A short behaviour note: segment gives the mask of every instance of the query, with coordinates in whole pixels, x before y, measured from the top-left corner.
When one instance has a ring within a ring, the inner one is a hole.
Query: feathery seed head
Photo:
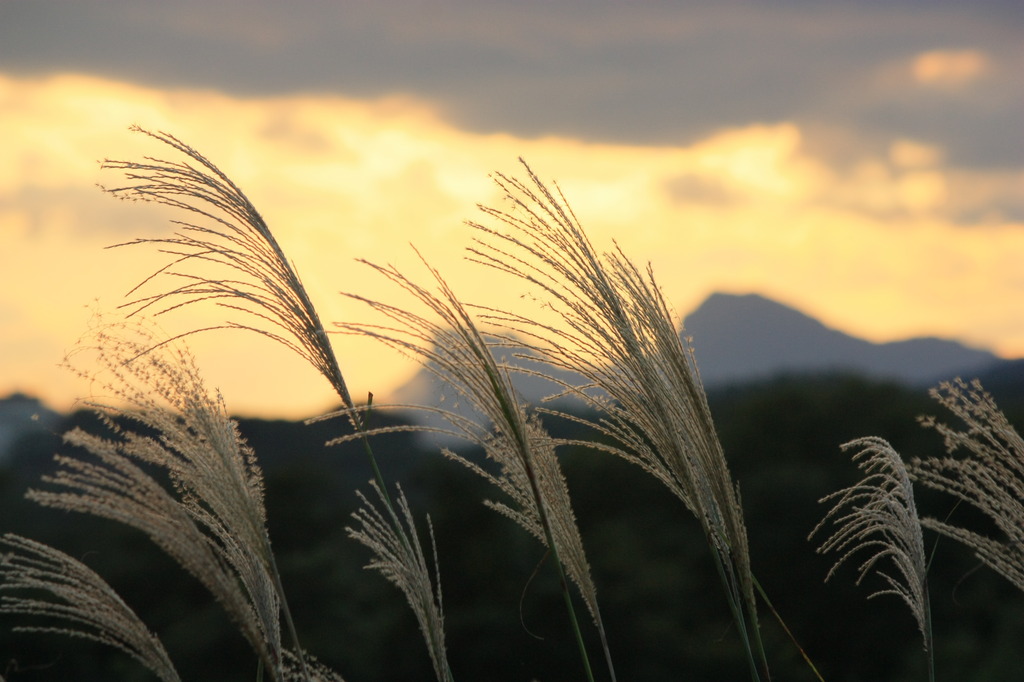
[[[991,519],[1005,538],[997,540],[934,518],[927,518],[922,521],[925,526],[962,543],[974,550],[979,559],[1020,589],[1024,591],[1024,441],[977,379],[969,384],[958,379],[943,384],[930,392],[934,398],[963,422],[964,428],[951,427],[931,417],[922,419],[924,426],[935,429],[943,438],[948,452],[946,457],[913,460],[910,465],[910,476],[927,487],[948,493],[978,509]]]
[[[532,287],[544,306],[557,313],[561,321],[556,327],[539,321],[534,314],[490,311],[482,318],[529,340],[529,349],[555,368],[572,370],[584,378],[578,385],[550,378],[606,417],[590,425],[617,444],[607,448],[653,475],[670,489],[698,519],[726,575],[730,603],[745,603],[752,620],[757,621],[745,526],[736,489],[719,442],[691,347],[675,326],[671,312],[649,266],[644,271],[636,267],[616,245],[610,253],[597,253],[558,188],[550,189],[523,163],[529,180],[525,181],[500,174],[494,178],[511,205],[510,210],[482,207],[483,212],[499,224],[496,228],[472,222],[479,235],[470,249],[470,259],[520,279]]]
[[[929,648],[927,583],[926,578],[927,566],[921,529],[910,479],[903,461],[890,444],[879,438],[868,437],[848,442],[842,446],[844,450],[857,449],[851,458],[866,475],[859,483],[821,498],[820,502],[835,502],[833,507],[811,533],[808,539],[820,532],[829,521],[835,525],[835,531],[817,549],[818,553],[838,552],[840,556],[825,578],[830,579],[840,565],[857,553],[866,552],[870,555],[858,567],[858,585],[873,568],[889,587],[872,592],[869,598],[887,594],[896,595],[906,603],[918,624],[925,649]],[[887,558],[896,569],[895,574],[883,571],[877,566]]]
[[[407,500],[399,487],[398,503],[401,519],[385,504],[388,519],[373,502],[358,492],[363,505],[352,515],[358,526],[346,528],[348,535],[370,549],[375,558],[365,567],[377,571],[402,591],[414,613],[426,642],[438,681],[444,682],[450,678],[445,643],[442,590],[437,572],[438,561],[432,526],[428,516],[427,521],[431,541],[437,586],[435,590],[426,559]],[[381,503],[386,502],[382,492],[375,481],[370,483]]]
[[[179,676],[160,641],[142,622],[134,612],[101,577],[81,562],[49,546],[8,532],[0,540],[0,545],[11,550],[0,555],[0,613],[55,619],[59,625],[23,626],[15,630],[54,632],[93,640],[117,648],[136,659],[165,682],[179,682]],[[19,596],[24,591],[33,596]]]
[[[279,594],[275,586],[273,559],[265,526],[262,478],[252,452],[241,439],[234,422],[228,419],[221,396],[212,397],[205,389],[189,351],[179,343],[158,342],[154,330],[140,323],[103,326],[95,331],[92,346],[105,378],[95,380],[112,403],[88,402],[103,417],[114,437],[105,438],[76,429],[65,435],[66,441],[87,451],[92,458],[59,456],[57,473],[43,478],[50,488],[29,491],[28,497],[43,505],[100,516],[132,526],[146,533],[158,546],[203,583],[220,602],[255,649],[274,670],[280,659]],[[157,468],[167,474],[173,487],[171,492],[141,465]]]
[[[176,220],[180,232],[169,238],[136,240],[115,246],[153,244],[174,260],[136,286],[130,293],[134,294],[162,274],[175,279],[179,283],[153,295],[140,295],[125,305],[133,315],[144,311],[162,314],[199,301],[213,300],[226,309],[243,314],[242,321],[228,321],[223,327],[251,330],[282,343],[303,357],[328,380],[346,406],[354,405],[321,321],[302,283],[260,213],[240,189],[207,158],[172,135],[133,128],[182,154],[187,161],[170,161],[149,157],[144,162],[105,160],[102,167],[122,171],[130,184],[104,189],[118,198],[155,202],[181,211],[196,222]]]
[[[347,324],[339,325],[347,331],[372,336],[415,358],[455,390],[463,400],[493,424],[489,430],[476,421],[441,410],[450,425],[444,432],[479,444],[500,469],[496,476],[454,453],[447,453],[507,493],[513,504],[489,503],[545,543],[550,528],[558,552],[562,552],[571,577],[583,594],[592,615],[597,613],[596,598],[564,479],[558,463],[553,442],[536,417],[529,416],[511,381],[513,368],[495,358],[495,350],[515,342],[502,336],[487,337],[480,331],[468,307],[460,301],[437,270],[426,265],[437,286],[436,293],[411,281],[392,267],[367,264],[415,297],[432,315],[431,319],[404,309],[352,295],[391,320],[394,326]]]

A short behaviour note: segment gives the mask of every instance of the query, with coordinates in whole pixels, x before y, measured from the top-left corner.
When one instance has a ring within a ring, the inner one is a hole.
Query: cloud
[[[941,150],[933,145],[924,144],[917,141],[905,139],[898,139],[891,143],[889,150],[889,158],[893,165],[902,168],[918,168],[935,166],[943,160],[943,154]]]
[[[683,145],[705,138],[719,129],[791,121],[805,128],[848,127],[875,132],[884,148],[895,137],[922,138],[978,165],[1006,165],[1021,157],[1023,143],[1008,141],[1024,114],[1019,3],[997,0],[973,2],[778,2],[595,2],[580,0],[506,2],[470,0],[287,4],[264,0],[179,0],[157,3],[112,3],[99,0],[0,3],[0,69],[22,75],[78,71],[161,88],[211,89],[236,96],[274,97],[316,93],[364,99],[406,96],[429,104],[455,127],[483,134],[504,132],[521,137],[556,136],[622,144]],[[984,85],[971,103],[935,106],[934,90]],[[891,67],[902,75],[882,83],[877,75]]]
[[[925,86],[951,90],[961,89],[991,72],[991,59],[987,54],[979,50],[966,49],[964,50],[934,50],[918,54],[912,61],[912,73],[917,82]]]

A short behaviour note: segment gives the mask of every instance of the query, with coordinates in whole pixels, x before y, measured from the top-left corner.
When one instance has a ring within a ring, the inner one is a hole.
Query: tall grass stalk
[[[553,310],[561,320],[556,326],[538,321],[534,312],[516,313],[491,309],[483,318],[529,340],[526,346],[553,367],[582,375],[584,383],[576,385],[548,377],[588,405],[601,411],[604,417],[589,424],[612,442],[605,448],[647,471],[667,487],[701,523],[755,681],[769,672],[760,635],[745,526],[738,494],[719,442],[691,346],[682,336],[649,267],[643,273],[618,249],[599,255],[558,189],[549,189],[523,161],[527,181],[499,174],[494,179],[505,193],[509,208],[480,207],[497,225],[472,224],[478,231],[469,257],[488,267],[510,275],[529,285],[543,308]]]
[[[189,331],[180,336],[221,328],[248,330],[270,338],[295,351],[326,378],[348,410],[354,430],[359,433],[378,488],[395,533],[411,557],[415,545],[401,525],[367,434],[361,411],[354,403],[325,329],[314,306],[299,277],[258,210],[226,174],[196,150],[169,134],[132,128],[167,145],[184,156],[185,161],[169,161],[148,156],[143,162],[106,160],[102,167],[122,171],[130,184],[105,189],[118,198],[154,202],[179,210],[196,221],[174,220],[180,230],[172,237],[138,239],[115,246],[150,245],[172,257],[172,262],[138,284],[130,294],[137,296],[124,306],[130,315],[146,312],[159,316],[190,304],[212,300],[230,313],[241,313],[240,317],[217,326]],[[159,275],[178,280],[180,284],[146,296],[139,292]],[[281,604],[301,665],[305,666],[294,623],[281,590]]]
[[[429,318],[412,311],[353,294],[347,296],[362,301],[389,320],[390,324],[341,324],[345,331],[371,336],[415,358],[448,384],[493,427],[493,431],[468,418],[440,410],[451,425],[445,432],[480,445],[501,471],[496,475],[450,451],[445,452],[498,487],[513,501],[512,505],[490,501],[488,505],[513,519],[550,549],[559,578],[570,621],[588,680],[594,677],[566,578],[576,583],[599,632],[606,661],[612,680],[615,674],[594,586],[564,478],[555,453],[555,444],[535,417],[530,416],[513,385],[509,368],[494,357],[510,340],[494,337],[488,342],[466,306],[461,302],[437,270],[427,267],[437,287],[436,293],[408,279],[393,267],[366,264],[412,295],[433,317]]]
[[[833,503],[833,507],[812,531],[809,539],[820,532],[831,522],[836,528],[817,549],[819,553],[838,553],[839,557],[824,579],[829,580],[843,564],[855,554],[868,553],[868,557],[858,567],[857,585],[873,570],[889,587],[869,594],[869,599],[888,594],[897,596],[908,606],[918,625],[927,659],[929,680],[935,680],[932,627],[924,542],[910,477],[901,457],[889,443],[879,438],[870,437],[854,440],[843,445],[843,450],[855,450],[852,459],[866,475],[856,484],[823,497],[820,501]],[[896,570],[895,574],[878,568],[886,560]]]

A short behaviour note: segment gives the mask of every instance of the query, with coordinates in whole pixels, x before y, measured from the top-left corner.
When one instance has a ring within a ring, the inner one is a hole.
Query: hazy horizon
[[[41,396],[14,389],[5,395],[0,395],[0,401],[7,401],[22,398],[32,401],[38,401],[42,407],[63,414],[75,409],[84,408],[85,404],[73,404],[60,409],[49,403]],[[769,306],[781,306],[794,313],[802,316],[807,314],[802,311],[754,292],[735,293],[723,292],[712,292],[709,296],[692,309],[684,313],[682,317],[688,317],[696,312],[715,296],[734,296],[738,297],[755,296],[765,299]],[[394,399],[393,393],[408,391],[420,377],[421,371],[417,365],[411,365],[410,369],[414,372],[385,393],[375,393],[375,404],[384,405]],[[337,408],[340,404],[335,397],[333,402],[322,409],[305,415],[291,415],[296,418],[303,418],[326,412]],[[237,413],[236,416],[245,417],[281,418],[285,416],[271,412],[252,414]],[[923,337],[917,336],[883,342],[875,345],[915,341],[940,337]],[[701,336],[699,333],[693,340],[697,347],[696,356],[699,365],[701,361]],[[966,349],[992,353],[991,349],[960,344]],[[826,329],[840,332],[855,339],[864,340],[844,330],[825,326]],[[749,381],[759,381],[764,379],[763,375],[750,376]],[[1004,360],[1019,360],[1024,358],[1011,358],[1001,357],[993,353],[995,357]],[[89,396],[76,396],[77,401],[87,400]],[[736,379],[729,379],[726,384],[733,384]],[[951,339],[939,339],[945,341],[957,342]],[[811,316],[807,316],[809,319],[820,322]]]

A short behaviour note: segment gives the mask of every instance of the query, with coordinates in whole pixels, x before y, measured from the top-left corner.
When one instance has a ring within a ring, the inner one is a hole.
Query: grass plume
[[[855,554],[869,554],[857,568],[857,585],[873,570],[889,587],[872,592],[868,598],[889,594],[899,597],[909,608],[921,633],[924,650],[928,652],[930,677],[935,679],[931,664],[933,651],[926,560],[920,520],[918,515],[911,481],[902,459],[889,443],[880,438],[868,437],[848,442],[842,446],[844,450],[856,450],[851,458],[866,475],[857,484],[823,497],[819,503],[833,502],[832,508],[810,534],[809,539],[820,532],[831,522],[836,528],[817,549],[819,553],[838,553],[838,558],[824,580],[829,580],[843,564]],[[895,569],[895,573],[883,571],[879,566],[887,561]]]
[[[374,559],[366,567],[377,571],[402,591],[414,613],[427,646],[438,682],[450,682],[454,679],[447,659],[444,630],[443,598],[439,578],[435,589],[407,500],[399,488],[398,505],[402,516],[385,519],[384,514],[360,492],[361,506],[353,515],[357,527],[347,527],[348,535],[373,551]],[[438,564],[433,528],[428,517],[427,521],[433,553],[436,576]],[[370,483],[382,503],[383,495],[374,481]],[[403,523],[407,533],[401,535],[395,532],[395,527],[402,527]],[[390,508],[385,507],[385,513],[391,514]]]
[[[691,345],[682,338],[650,268],[642,272],[618,249],[598,255],[560,191],[548,188],[524,162],[528,181],[499,174],[494,179],[505,193],[510,209],[480,208],[498,224],[496,228],[473,222],[478,234],[470,251],[473,260],[527,282],[543,306],[557,312],[561,323],[556,327],[537,321],[533,315],[493,310],[483,319],[503,325],[531,341],[527,345],[550,365],[583,375],[584,383],[572,386],[548,377],[590,406],[606,415],[592,426],[616,443],[608,449],[656,477],[674,493],[700,522],[715,560],[740,636],[747,651],[753,679],[759,679],[758,664],[767,676],[767,667],[760,638],[746,532],[738,492],[719,443]]]
[[[250,330],[273,339],[294,350],[326,378],[347,407],[354,404],[320,318],[299,277],[256,207],[226,174],[196,150],[168,133],[152,132],[133,125],[132,129],[167,145],[184,156],[187,161],[170,161],[148,156],[142,161],[105,160],[102,168],[122,171],[130,184],[103,189],[121,199],[152,202],[180,210],[197,222],[174,220],[180,230],[172,237],[138,239],[114,246],[152,245],[173,258],[171,262],[138,284],[130,294],[140,294],[124,306],[134,315],[145,311],[159,315],[193,303],[211,300],[230,311],[243,313],[239,321],[226,322],[225,327]],[[151,295],[140,295],[143,288],[161,274],[177,279],[181,284]],[[204,267],[213,265],[212,274],[203,274]]]
[[[509,495],[513,505],[492,501],[489,505],[513,519],[551,549],[565,589],[565,572],[578,587],[598,628],[610,673],[615,676],[594,587],[563,475],[555,453],[554,443],[535,418],[529,416],[513,385],[509,367],[497,361],[493,353],[507,342],[497,337],[489,342],[478,328],[474,318],[436,270],[427,266],[437,286],[437,293],[415,283],[390,266],[368,265],[416,298],[435,318],[429,319],[412,311],[349,293],[394,323],[390,325],[341,324],[346,331],[368,335],[412,356],[449,385],[491,424],[491,430],[468,418],[441,411],[451,425],[446,432],[480,445],[501,471],[496,475],[449,451],[449,455],[474,470]],[[569,594],[565,592],[566,604],[587,674],[592,679],[590,665]]]
[[[100,576],[81,562],[47,545],[9,533],[0,538],[0,546],[10,550],[0,554],[0,613],[55,619],[60,625],[22,626],[15,629],[22,631],[52,632],[90,639],[121,650],[137,660],[164,682],[180,682],[179,676],[159,639],[150,632],[135,613]],[[35,596],[19,596],[20,591]]]
[[[927,487],[950,494],[984,513],[1005,537],[1000,541],[936,518],[925,518],[922,522],[925,526],[966,545],[985,564],[1012,583],[1018,589],[1024,591],[1024,441],[978,380],[971,383],[958,379],[931,390],[931,396],[963,422],[964,428],[955,428],[930,417],[922,419],[923,425],[934,429],[943,437],[948,454],[944,457],[911,460],[910,477]]]
[[[243,321],[228,321],[223,327],[249,330],[271,338],[294,350],[326,378],[343,403],[374,471],[375,485],[388,512],[386,518],[394,523],[391,530],[412,557],[415,543],[402,525],[364,428],[363,415],[368,412],[356,408],[319,315],[298,276],[265,221],[243,192],[216,166],[196,150],[167,133],[156,133],[134,128],[180,152],[187,160],[171,161],[148,157],[142,162],[106,160],[103,167],[122,171],[130,183],[106,191],[121,198],[156,202],[182,211],[200,222],[177,220],[179,231],[171,238],[141,239],[119,245],[155,245],[174,260],[135,287],[133,294],[161,274],[180,280],[183,284],[146,296],[139,296],[125,305],[132,315],[149,311],[157,315],[210,299],[229,311],[243,313]],[[284,612],[294,639],[298,639],[287,607]],[[203,274],[211,264],[214,274]]]
[[[278,671],[282,658],[279,618],[283,594],[266,528],[262,477],[253,453],[242,441],[235,423],[228,418],[222,398],[208,394],[192,357],[184,346],[159,341],[145,326],[111,325],[95,330],[94,352],[107,377],[102,387],[112,404],[91,402],[114,436],[107,439],[76,428],[64,436],[67,443],[83,448],[95,458],[58,456],[58,472],[43,479],[52,488],[30,490],[27,497],[43,505],[112,519],[143,531],[163,550],[200,581],[215,596],[271,671]],[[155,467],[168,475],[174,491],[167,490],[146,468]]]

